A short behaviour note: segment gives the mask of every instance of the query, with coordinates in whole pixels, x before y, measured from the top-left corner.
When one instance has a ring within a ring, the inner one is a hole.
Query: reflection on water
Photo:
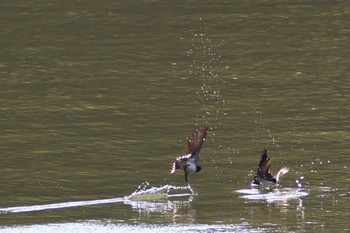
[[[125,200],[124,203],[128,205],[131,205],[132,209],[137,211],[146,213],[157,212],[163,213],[168,212],[172,212],[176,214],[178,208],[189,207],[190,204],[193,198],[192,196],[188,198],[186,199],[188,200],[173,200],[155,201],[137,201]]]
[[[138,231],[147,232],[152,230],[156,232],[175,232],[188,231],[205,232],[209,231],[232,232],[240,231],[247,232],[264,232],[265,228],[252,228],[251,224],[240,224],[228,225],[224,224],[216,225],[204,225],[198,224],[198,207],[192,204],[200,195],[195,193],[188,193],[191,188],[187,186],[176,186],[166,185],[158,187],[152,187],[146,182],[140,185],[138,189],[128,196],[121,198],[103,199],[99,200],[81,201],[17,207],[10,207],[0,209],[3,214],[8,213],[20,213],[44,211],[59,209],[85,207],[93,205],[103,205],[117,203],[132,207],[131,208],[134,212],[138,213],[137,222],[143,222],[150,218],[154,218],[154,215],[160,214],[162,221],[171,225],[147,225],[146,227],[138,228],[133,225],[114,224],[114,220],[106,221],[102,224],[97,222],[56,224],[40,225],[35,225],[24,227],[18,226],[2,228],[2,232],[41,232],[52,230],[71,232],[81,232],[94,229],[104,232],[118,227],[118,232],[131,232]],[[235,192],[241,195],[239,197],[252,203],[265,203],[267,204],[253,209],[247,208],[247,211],[252,211],[252,214],[258,216],[265,215],[264,221],[270,221],[274,225],[274,213],[276,209],[288,216],[293,212],[298,221],[303,222],[305,218],[305,213],[307,209],[303,206],[303,199],[312,193],[314,197],[321,200],[325,200],[335,195],[341,196],[348,195],[342,191],[336,194],[335,190],[329,187],[315,187],[313,188],[301,188],[241,189]],[[185,224],[189,223],[197,223],[190,227]],[[244,217],[240,220],[246,220]],[[176,224],[181,223],[181,226]],[[178,193],[171,193],[175,191]]]
[[[128,200],[123,203],[131,206],[133,210],[139,212],[139,219],[148,218],[154,213],[161,214],[162,218],[166,219],[170,222],[174,223],[180,223],[178,222],[187,223],[196,222],[197,218],[196,209],[192,208],[191,203],[194,196],[190,196],[190,197],[178,199],[171,200],[157,201],[132,201]]]
[[[125,233],[123,232],[132,233],[140,233],[138,232],[151,233],[157,232],[162,233],[171,232],[177,232],[181,233],[186,232],[201,232],[205,233],[210,232],[253,232],[251,233],[266,232],[262,229],[254,229],[250,227],[243,224],[232,225],[218,224],[203,224],[189,225],[185,224],[161,225],[154,225],[150,224],[144,225],[130,225],[110,222],[108,221],[102,222],[91,221],[87,222],[56,224],[26,226],[6,227],[0,228],[2,233],[17,233],[21,232],[32,233],[63,232],[72,233],[79,233],[94,232],[105,233],[116,232]]]
[[[132,209],[140,214],[139,218],[141,219],[145,216],[149,217],[153,213],[157,213],[162,215],[162,218],[167,219],[172,223],[185,222],[185,223],[196,222],[196,209],[192,208],[191,203],[197,194],[193,191],[190,185],[184,186],[178,186],[166,185],[159,187],[151,187],[148,182],[143,183],[145,184],[140,185],[138,189],[129,196],[128,196],[124,202],[124,204],[131,205]]]
[[[259,212],[266,212],[266,210],[269,214],[272,210],[272,208],[279,209],[281,213],[285,213],[286,214],[290,211],[295,211],[295,217],[299,219],[302,223],[305,215],[305,208],[303,205],[303,197],[309,196],[309,191],[305,189],[303,191],[299,188],[284,188],[264,189],[260,189],[253,188],[249,189],[245,189],[237,190],[236,192],[243,195],[239,197],[247,200],[260,203],[266,203],[266,206],[263,207],[255,214],[260,215]],[[291,208],[291,201],[295,202],[294,203]],[[295,206],[295,209],[292,207]]]

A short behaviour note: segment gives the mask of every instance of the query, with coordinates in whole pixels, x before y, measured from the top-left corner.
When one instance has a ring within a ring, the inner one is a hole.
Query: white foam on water
[[[236,191],[237,193],[248,194],[252,195],[253,194],[258,194],[260,193],[258,189],[252,188],[250,189],[241,189]]]
[[[124,197],[120,197],[114,198],[93,200],[75,201],[58,203],[21,206],[10,207],[0,208],[0,213],[18,213],[33,212],[50,210],[68,208],[89,206],[93,205],[110,204],[122,202],[125,204],[139,205],[140,204],[131,201],[137,200],[150,201],[158,201],[162,199],[167,200],[168,198],[183,197],[195,195],[192,189],[189,185],[187,186],[179,186],[165,185],[160,187],[144,187],[140,190],[134,191],[131,195]],[[181,191],[186,190],[192,192],[170,194],[171,191]]]
[[[141,189],[135,191],[130,195],[125,197],[126,200],[149,200],[149,201],[153,200],[155,201],[161,199],[166,199],[170,197],[183,197],[187,196],[196,195],[190,186],[191,185],[185,186],[180,186],[166,185],[158,187],[148,187],[149,184],[145,184],[147,185]],[[190,191],[190,193],[187,192],[183,193],[173,193],[173,194],[170,192],[175,192],[178,191]]]
[[[306,191],[305,191],[298,189],[294,189],[291,188],[287,189],[276,189],[268,190],[250,189],[252,190],[246,189],[239,190],[236,192],[244,194],[246,194],[239,197],[244,198],[250,200],[263,200],[270,203],[281,201],[283,201],[293,199],[298,199],[306,196],[310,194]]]
[[[166,185],[158,187],[149,187],[149,185],[146,181],[146,185],[144,187],[140,187],[130,195],[125,197],[124,204],[131,205],[132,208],[142,212],[148,212],[146,213],[155,212],[168,212],[176,210],[178,206],[188,206],[192,200],[192,199],[195,194],[190,186],[180,186]]]

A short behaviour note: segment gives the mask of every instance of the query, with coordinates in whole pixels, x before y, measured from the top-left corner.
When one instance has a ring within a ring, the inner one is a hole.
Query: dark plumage
[[[274,176],[270,175],[271,160],[268,156],[267,151],[267,149],[263,149],[260,162],[257,169],[257,173],[254,179],[251,183],[252,186],[258,186],[264,184],[274,184],[278,183],[281,177],[286,174],[289,170],[286,166],[280,169],[278,173]]]

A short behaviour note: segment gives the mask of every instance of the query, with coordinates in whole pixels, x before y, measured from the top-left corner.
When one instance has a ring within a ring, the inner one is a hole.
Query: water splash
[[[278,141],[272,133],[272,131],[267,127],[263,118],[263,113],[261,110],[255,109],[254,108],[253,114],[255,114],[256,136],[257,135],[259,136],[259,140],[257,140],[258,147],[261,140],[260,136],[261,137],[263,135],[267,135],[267,142],[264,142],[264,146],[261,147],[266,147],[266,144],[275,146],[278,148],[282,147],[281,146]]]
[[[295,182],[297,185],[299,189],[300,187],[301,189],[302,185],[301,181],[304,180],[304,176],[300,176],[302,177],[299,177],[299,179],[296,179]]]
[[[192,59],[192,63],[190,66],[190,74],[193,79],[198,79],[201,86],[197,91],[197,98],[196,102],[200,105],[203,110],[197,118],[196,123],[200,125],[210,125],[212,130],[220,128],[223,124],[223,119],[227,114],[224,110],[225,101],[223,95],[224,85],[220,74],[227,69],[223,62],[222,56],[215,51],[213,42],[207,28],[200,28],[200,32],[194,33],[192,35],[192,45],[188,52],[188,56]],[[216,142],[220,147],[220,141]],[[215,132],[213,132],[213,136],[215,136]],[[220,140],[217,137],[216,140]]]
[[[208,125],[210,128],[210,136],[211,144],[217,149],[214,150],[211,162],[214,165],[216,173],[216,178],[219,179],[222,171],[222,168],[216,164],[225,163],[232,164],[232,157],[238,154],[238,151],[231,145],[233,144],[227,145],[224,141],[226,136],[225,132],[229,131],[229,125],[225,123],[229,121],[225,97],[225,91],[226,87],[224,82],[223,75],[229,67],[224,64],[224,60],[217,50],[216,45],[220,45],[220,41],[214,41],[212,34],[208,28],[202,25],[196,32],[192,33],[191,46],[187,53],[188,57],[192,59],[192,63],[189,68],[189,72],[191,79],[197,80],[197,82],[200,86],[197,91],[195,103],[199,105],[201,111],[199,111],[196,120],[196,125]]]
[[[180,197],[187,196],[196,195],[196,194],[190,185],[186,186],[181,186],[165,185],[158,187],[150,187],[149,183],[145,182],[140,185],[136,191],[134,191],[131,195],[124,197],[127,200],[131,200],[150,201],[154,201],[162,199],[166,199],[170,197]],[[191,192],[187,192],[183,193],[182,190],[187,190]],[[175,193],[179,191],[182,191],[180,192],[182,193]]]
[[[310,195],[308,191],[297,188],[298,189],[292,188],[286,188],[280,189],[276,188],[276,189],[267,190],[267,189],[262,190],[256,189],[244,189],[238,190],[235,192],[243,194],[245,194],[239,197],[250,200],[262,200],[267,202],[268,203],[272,203],[290,200],[293,199],[298,199],[305,196]]]
[[[0,214],[5,213],[17,213],[34,212],[50,210],[68,208],[81,207],[94,205],[111,204],[115,203],[124,202],[124,204],[129,204],[128,201],[140,200],[145,201],[155,201],[163,199],[178,197],[183,197],[196,195],[190,186],[178,186],[166,185],[159,187],[149,187],[149,182],[144,182],[139,186],[137,190],[132,193],[131,195],[123,197],[104,199],[93,200],[75,201],[58,203],[21,206],[10,207],[0,208]],[[173,193],[171,192],[185,190],[191,191],[186,193]]]
[[[181,186],[165,185],[158,187],[151,187],[148,182],[144,182],[130,195],[125,197],[124,204],[131,205],[132,209],[137,210],[140,214],[144,213],[148,214],[152,212],[168,213],[172,213],[175,215],[179,209],[189,208],[194,196],[196,195],[190,185],[186,186]]]

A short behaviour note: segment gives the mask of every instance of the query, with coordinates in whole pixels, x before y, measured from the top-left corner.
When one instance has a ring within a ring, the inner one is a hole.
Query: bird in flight
[[[208,127],[200,127],[190,136],[188,137],[186,142],[184,151],[182,155],[177,158],[173,161],[172,166],[171,173],[175,173],[175,171],[179,169],[184,170],[185,176],[185,180],[188,184],[189,180],[189,175],[193,173],[199,172],[202,168],[197,163],[199,159],[199,154],[202,147],[206,139]]]

